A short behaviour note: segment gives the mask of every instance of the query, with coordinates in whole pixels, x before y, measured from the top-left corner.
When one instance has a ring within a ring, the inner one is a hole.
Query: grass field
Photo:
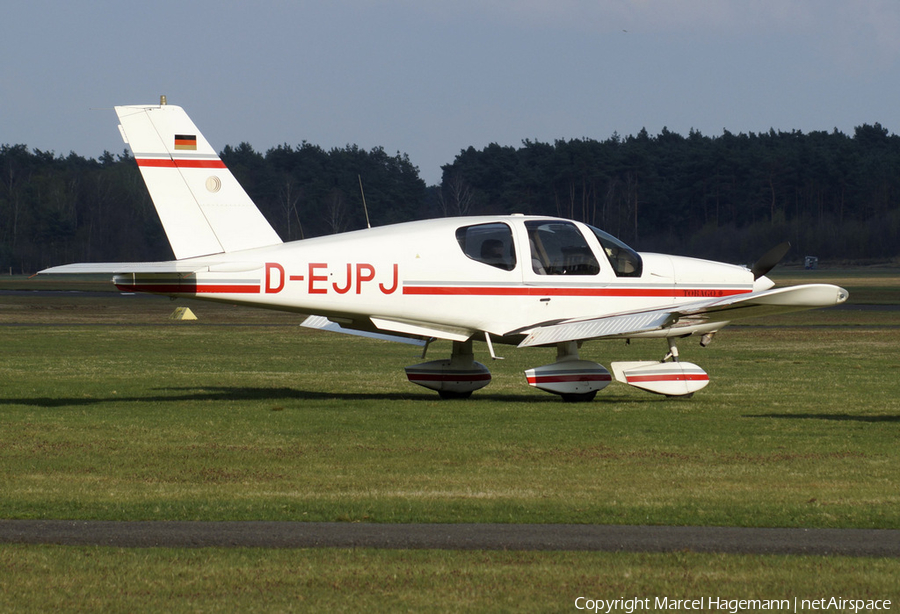
[[[900,360],[900,312],[829,310],[797,314],[725,328],[708,349],[682,342],[682,356],[708,370],[713,382],[691,400],[664,399],[614,383],[592,403],[571,405],[524,385],[523,369],[553,361],[553,350],[500,348],[506,360],[490,363],[494,382],[467,402],[445,402],[406,381],[401,367],[421,361],[415,348],[305,330],[288,314],[155,298],[15,293],[0,298],[0,518],[337,520],[375,522],[517,522],[900,528]],[[690,554],[650,555],[340,551],[125,551],[94,548],[0,546],[0,581],[22,586],[57,577],[55,597],[81,593],[89,603],[127,607],[137,595],[169,609],[188,595],[206,596],[211,611],[270,597],[273,610],[327,603],[350,610],[377,604],[383,609],[573,610],[574,597],[712,595],[780,598],[827,589],[897,597],[898,561],[817,557],[745,557]],[[851,303],[896,304],[900,275],[894,270],[786,272],[785,281],[834,281],[851,290]],[[582,356],[599,361],[661,358],[665,349],[660,341],[589,343]],[[201,319],[193,323],[167,320],[176,305],[189,305]],[[449,354],[449,344],[435,343],[428,357]],[[19,593],[0,584],[4,596]]]
[[[892,611],[896,611],[898,566],[897,560],[783,556],[704,555],[693,553],[654,554],[551,552],[480,552],[356,550],[154,549],[139,550],[48,546],[34,547],[0,546],[0,603],[2,611],[205,612],[309,611],[324,612],[576,612],[575,599],[649,599],[652,607],[657,599],[703,598],[704,611],[709,611],[707,599],[817,599],[835,597],[850,599],[892,599]],[[722,612],[755,611],[745,608],[718,608]],[[686,611],[679,608],[660,610],[654,607],[648,611]]]

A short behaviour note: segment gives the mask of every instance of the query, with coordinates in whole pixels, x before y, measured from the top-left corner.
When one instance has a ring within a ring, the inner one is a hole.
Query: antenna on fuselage
[[[371,228],[371,226],[367,209],[366,201],[363,188],[363,184],[361,179],[361,175],[358,174],[358,178],[362,200],[365,215],[367,224],[367,228]]]

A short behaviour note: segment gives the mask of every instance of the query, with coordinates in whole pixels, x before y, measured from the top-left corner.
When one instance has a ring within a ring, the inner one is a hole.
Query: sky
[[[596,139],[667,130],[687,135],[691,128],[709,136],[746,132],[837,130],[851,135],[856,125],[880,123],[892,133],[900,132],[900,2],[889,0],[342,0],[314,1],[156,0],[152,2],[33,0],[10,3],[0,11],[0,144],[19,144],[66,156],[70,151],[89,158],[124,151],[112,106],[123,104],[157,104],[161,95],[184,108],[215,148],[247,142],[261,153],[280,144],[297,145],[304,141],[329,149],[350,144],[406,154],[429,186],[441,182],[441,168],[470,146],[480,149],[492,143],[517,147],[525,140]]]

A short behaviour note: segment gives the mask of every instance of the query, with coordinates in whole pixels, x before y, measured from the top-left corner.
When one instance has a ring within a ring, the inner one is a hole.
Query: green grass
[[[553,350],[504,350],[507,360],[493,362],[494,383],[467,402],[446,402],[406,381],[401,367],[421,360],[409,346],[309,331],[276,313],[266,325],[245,319],[260,312],[194,304],[199,323],[170,323],[166,318],[174,306],[165,300],[111,297],[94,301],[123,312],[118,325],[0,327],[0,516],[10,518],[343,520],[381,522],[538,522],[900,528],[900,452],[897,448],[900,328],[884,326],[736,327],[725,329],[708,349],[682,343],[682,356],[705,367],[714,381],[692,399],[666,399],[614,383],[590,404],[568,404],[524,385],[523,369],[553,361]],[[661,341],[590,343],[582,354],[595,360],[657,358],[666,350]],[[448,354],[449,344],[436,343],[429,356]],[[62,317],[79,320],[79,305]],[[127,323],[127,304],[133,305],[133,323]]]
[[[704,555],[691,553],[662,554],[521,552],[380,551],[376,550],[134,549],[0,546],[0,608],[4,611],[87,611],[119,612],[152,611],[189,612],[303,611],[440,612],[572,612],[578,597],[593,599],[648,599],[653,612],[656,598],[703,599],[705,612],[708,599],[816,599],[833,597],[861,599],[891,599],[896,607],[899,560],[785,556]]]
[[[308,331],[292,315],[191,302],[200,322],[179,324],[166,319],[180,302],[111,296],[22,296],[0,297],[0,518],[337,520],[379,522],[563,522],[761,526],[900,528],[900,409],[900,330],[896,312],[817,311],[725,328],[708,349],[682,342],[682,357],[706,368],[713,382],[690,400],[665,399],[614,383],[592,403],[571,405],[525,386],[522,369],[554,361],[554,351],[499,348],[507,360],[490,362],[479,347],[495,381],[468,401],[448,402],[406,382],[402,367],[422,360],[411,347]],[[0,546],[0,610],[365,610],[572,611],[577,595],[599,598],[644,597],[815,598],[825,594],[895,598],[899,561],[832,557],[769,557],[729,555],[325,550],[113,549],[43,546]],[[660,358],[666,349],[661,341],[588,343],[582,356],[601,362]],[[894,291],[863,275],[875,303]],[[435,343],[428,359],[448,354],[449,344]]]

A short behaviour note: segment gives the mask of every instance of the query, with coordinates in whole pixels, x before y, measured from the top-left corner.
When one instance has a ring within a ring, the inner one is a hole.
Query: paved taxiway
[[[900,530],[632,526],[608,525],[470,524],[400,524],[243,521],[227,522],[177,521],[82,521],[59,520],[0,520],[0,543],[83,545],[122,547],[233,547],[300,548],[326,547],[351,548],[493,550],[560,550],[646,552],[684,551],[759,554],[792,554],[900,557]]]

